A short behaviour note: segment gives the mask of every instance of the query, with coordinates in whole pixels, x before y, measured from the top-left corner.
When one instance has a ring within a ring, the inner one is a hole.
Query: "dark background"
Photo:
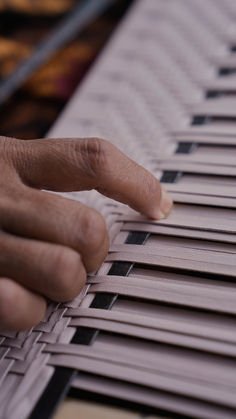
[[[52,55],[48,62],[42,66],[4,102],[0,106],[0,135],[25,139],[39,138],[45,135],[69,99],[75,88],[79,84],[92,63],[107,41],[132,1],[128,0],[117,0],[114,4],[92,22],[68,44]],[[56,26],[80,2],[73,0],[7,0],[0,0],[0,84],[10,76],[21,62],[28,59],[41,41],[45,39]]]

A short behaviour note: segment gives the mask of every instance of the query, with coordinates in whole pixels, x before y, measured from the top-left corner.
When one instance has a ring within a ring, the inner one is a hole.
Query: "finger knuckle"
[[[58,301],[67,301],[71,300],[77,296],[85,282],[84,270],[79,253],[71,249],[67,248],[58,250],[52,267],[53,269],[53,278],[51,284],[51,289],[50,296],[53,300]]]
[[[100,213],[92,209],[85,209],[82,216],[82,220],[80,220],[81,226],[80,230],[82,231],[83,240],[88,248],[90,252],[95,252],[99,250],[107,235],[107,231],[105,221]]]
[[[98,175],[105,170],[108,165],[109,154],[111,146],[109,142],[99,138],[90,138],[88,139],[84,139],[81,151],[87,166],[87,172],[94,177]]]

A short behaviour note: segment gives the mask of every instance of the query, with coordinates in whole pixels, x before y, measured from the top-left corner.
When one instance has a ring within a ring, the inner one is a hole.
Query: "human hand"
[[[41,190],[62,191],[78,191],[95,189],[103,194],[126,204],[149,217],[158,219],[168,215],[172,206],[172,201],[153,175],[126,156],[109,142],[99,139],[49,139],[24,141],[10,138],[0,137],[0,309],[0,329],[26,330],[36,324],[43,318],[46,308],[46,298],[56,301],[65,301],[73,299],[80,291],[86,280],[86,272],[97,269],[105,258],[109,247],[109,241],[104,219],[97,211],[82,204]]]

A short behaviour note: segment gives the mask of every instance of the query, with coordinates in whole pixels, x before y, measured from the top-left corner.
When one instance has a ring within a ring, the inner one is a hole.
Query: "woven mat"
[[[235,95],[236,39],[235,27],[236,3],[232,0],[140,0],[135,3],[122,22],[118,30],[49,134],[53,137],[97,136],[107,138],[164,182],[174,197],[175,209],[169,218],[160,222],[151,221],[121,205],[94,192],[63,194],[94,207],[104,215],[111,239],[111,248],[105,261],[96,274],[89,276],[86,286],[75,300],[66,304],[49,304],[44,321],[26,333],[7,332],[0,337],[0,418],[28,418],[60,366],[74,372],[72,387],[80,391],[88,391],[141,404],[180,416],[221,419],[236,418],[236,335],[235,331],[236,295],[235,281],[236,273],[235,163],[236,107]]]

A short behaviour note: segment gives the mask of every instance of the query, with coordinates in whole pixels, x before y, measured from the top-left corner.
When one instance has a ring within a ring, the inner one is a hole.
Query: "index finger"
[[[152,174],[132,160],[113,145],[107,141],[96,138],[85,138],[81,139],[56,139],[20,141],[21,157],[19,159],[19,150],[15,159],[15,164],[20,175],[24,182],[34,187],[57,191],[74,191],[94,189],[111,198],[126,204],[149,217],[158,219],[166,216],[170,212],[172,205],[172,201],[168,194],[161,186],[159,182]]]

